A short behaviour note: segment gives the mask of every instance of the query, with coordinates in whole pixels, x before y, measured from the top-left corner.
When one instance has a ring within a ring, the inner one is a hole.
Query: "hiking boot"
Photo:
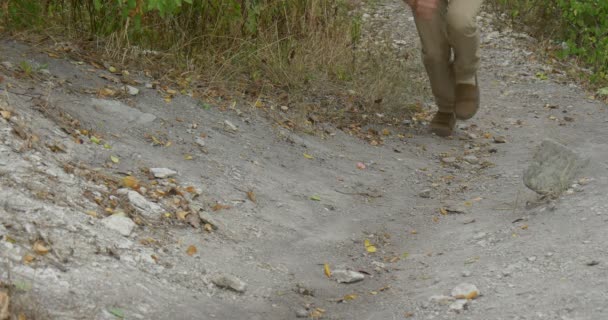
[[[456,118],[459,120],[467,120],[473,117],[477,112],[479,108],[480,104],[480,95],[477,77],[475,77],[475,85],[469,84],[457,84],[455,90],[455,102],[454,107]]]
[[[435,133],[437,136],[446,137],[451,135],[456,121],[455,114],[452,112],[437,112],[433,118],[430,123],[430,128],[431,132]]]

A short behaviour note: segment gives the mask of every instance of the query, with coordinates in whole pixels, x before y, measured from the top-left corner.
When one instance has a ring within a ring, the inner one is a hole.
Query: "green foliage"
[[[525,25],[538,35],[547,36],[557,40],[562,41],[566,44],[560,53],[561,57],[574,56],[593,69],[592,80],[599,81],[608,80],[608,1],[604,0],[494,0],[490,2],[498,10],[508,13],[512,19]]]

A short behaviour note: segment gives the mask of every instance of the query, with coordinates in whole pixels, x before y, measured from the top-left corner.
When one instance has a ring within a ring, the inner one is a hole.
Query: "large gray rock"
[[[156,116],[152,114],[142,112],[119,101],[93,98],[91,101],[91,107],[97,112],[107,117],[123,122],[140,125],[151,123],[156,119]]]
[[[114,230],[118,232],[124,236],[129,236],[136,225],[131,219],[127,217],[123,214],[116,214],[107,217],[101,220],[101,223],[108,228]]]
[[[557,195],[566,190],[579,171],[589,163],[589,159],[586,159],[580,156],[572,150],[561,144],[552,140],[547,139],[542,142],[536,153],[530,166],[525,170],[523,179],[526,186],[532,190],[543,195]]]
[[[129,189],[126,193],[128,199],[132,206],[141,214],[148,217],[154,217],[159,215],[163,213],[164,209],[159,205],[146,199],[146,198],[137,192]]]
[[[244,281],[232,275],[224,274],[218,274],[211,279],[212,283],[221,288],[228,289],[241,293],[245,292],[247,285]]]

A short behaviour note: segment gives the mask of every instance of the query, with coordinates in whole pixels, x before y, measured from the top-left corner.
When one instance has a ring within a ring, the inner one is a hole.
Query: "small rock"
[[[503,136],[498,136],[494,137],[494,142],[498,144],[501,144],[506,143],[506,138]]]
[[[234,276],[225,274],[220,274],[215,276],[211,279],[212,283],[221,288],[228,289],[241,293],[246,292],[246,283],[240,279]]]
[[[296,310],[296,317],[299,318],[308,318],[309,316],[309,312],[305,309],[304,308]]]
[[[600,264],[600,262],[596,260],[594,260],[587,262],[586,265],[589,266],[595,266]]]
[[[139,94],[139,89],[135,87],[128,85],[124,87],[126,91],[127,91],[129,95],[134,96]]]
[[[472,275],[471,271],[466,270],[464,271],[463,271],[461,275],[463,276],[461,277],[470,277]]]
[[[200,137],[196,137],[195,142],[195,143],[201,147],[205,147],[206,145],[206,143],[204,139]]]
[[[469,133],[468,136],[469,138],[473,140],[478,139],[478,136],[477,135],[473,133]]]
[[[13,63],[12,63],[8,61],[4,61],[1,63],[3,67],[9,70],[12,70],[14,67]]]
[[[365,276],[364,274],[358,272],[347,270],[334,270],[332,273],[332,277],[339,283],[353,283],[358,282],[364,280]]]
[[[467,283],[461,283],[453,289],[451,294],[453,298],[460,299],[473,299],[477,298],[480,294],[479,290],[478,289],[475,285]]]
[[[163,208],[159,205],[155,203],[148,201],[147,199],[137,192],[132,190],[127,190],[127,197],[129,201],[137,211],[143,215],[148,217],[161,214],[164,212]]]
[[[150,89],[154,88],[154,85],[151,83],[146,83],[145,86],[145,88]]]
[[[418,194],[420,196],[418,197],[425,198],[430,198],[431,194],[431,190],[430,189],[426,189],[422,191]]]
[[[211,227],[215,230],[217,230],[219,228],[219,224],[208,212],[204,211],[199,211],[199,216],[201,220],[203,223],[211,225]]]
[[[157,178],[168,178],[176,175],[177,173],[176,171],[166,168],[149,168],[150,172]]]
[[[469,301],[470,300],[464,299],[459,299],[450,304],[449,309],[449,310],[454,312],[459,313],[463,311],[467,308]]]
[[[526,259],[530,262],[535,262],[537,259],[537,257],[535,256],[531,256]]]
[[[475,164],[479,163],[479,159],[476,156],[472,155],[468,155],[463,158],[466,162],[467,162],[471,164]]]
[[[589,163],[589,159],[584,159],[572,150],[552,140],[544,140],[538,149],[530,166],[525,170],[523,179],[526,186],[532,190],[542,195],[557,195],[567,189],[575,175],[584,167]]]
[[[40,68],[39,73],[46,76],[50,76],[51,74],[51,72],[47,69],[41,69]]]
[[[456,162],[456,158],[454,157],[445,157],[447,158],[442,158],[441,160],[442,162],[447,164],[451,164]]]
[[[225,120],[224,123],[224,129],[229,132],[236,132],[238,129],[234,124],[227,120]]]
[[[115,214],[105,218],[101,220],[101,223],[108,228],[117,231],[124,236],[129,236],[136,225],[131,219],[127,217],[123,214]]]
[[[447,305],[455,301],[455,298],[449,296],[441,295],[434,295],[436,296],[431,296],[429,299],[430,302],[433,303],[440,305]]]
[[[287,106],[283,105],[279,108],[283,111],[288,111],[289,109],[289,107]]]
[[[480,232],[476,234],[475,234],[473,238],[475,239],[473,240],[480,240],[484,238],[488,235],[486,232]]]

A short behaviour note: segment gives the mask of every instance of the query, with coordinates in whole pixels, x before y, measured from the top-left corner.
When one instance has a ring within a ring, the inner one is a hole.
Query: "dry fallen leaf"
[[[304,153],[303,156],[307,159],[314,159],[314,158],[313,156],[306,153]]]
[[[225,209],[230,209],[231,207],[232,206],[220,204],[219,202],[212,207],[212,211],[219,211]]]
[[[120,160],[117,156],[112,156],[114,155],[110,156],[111,161],[116,164],[117,164],[121,161]]]
[[[213,226],[211,224],[207,223],[204,226],[205,231],[209,232],[213,232]]]
[[[10,298],[6,292],[0,291],[0,319],[3,320],[9,319],[10,315],[9,311],[10,299]]]
[[[440,208],[440,213],[443,215],[447,215],[448,213],[447,209],[445,208]]]
[[[325,263],[327,264],[324,264],[324,273],[328,278],[331,277],[331,273],[332,275],[329,264]]]
[[[190,256],[192,256],[197,253],[197,248],[195,246],[191,245],[190,245],[187,250],[186,253]]]
[[[28,253],[29,254],[26,254],[23,258],[23,260],[22,258],[24,264],[28,264],[32,263],[35,259],[35,256],[32,255]]]
[[[310,312],[309,317],[312,319],[317,319],[321,318],[326,311],[326,310],[320,308],[316,308],[316,309]]]
[[[367,252],[371,253],[375,253],[377,250],[377,249],[374,245],[373,246],[367,238],[364,242],[365,247]]]
[[[1,112],[0,110],[0,114],[2,117],[3,118],[7,120],[12,116],[11,112],[9,111],[2,110]]]
[[[139,182],[136,177],[131,176],[127,176],[123,178],[122,182],[125,187],[133,189],[138,189],[139,187]]]
[[[176,214],[177,219],[180,220],[186,220],[186,216],[188,215],[188,212],[182,211],[178,211]]]
[[[253,191],[249,191],[248,190],[247,195],[250,201],[254,202],[252,203],[257,203],[257,201],[255,193]]]
[[[40,255],[44,255],[50,252],[50,248],[49,247],[45,242],[41,240],[37,240],[34,244],[33,246],[33,250],[38,254]]]
[[[350,301],[354,300],[358,298],[358,295],[356,294],[348,294],[350,295],[345,295],[342,299],[342,301]]]

